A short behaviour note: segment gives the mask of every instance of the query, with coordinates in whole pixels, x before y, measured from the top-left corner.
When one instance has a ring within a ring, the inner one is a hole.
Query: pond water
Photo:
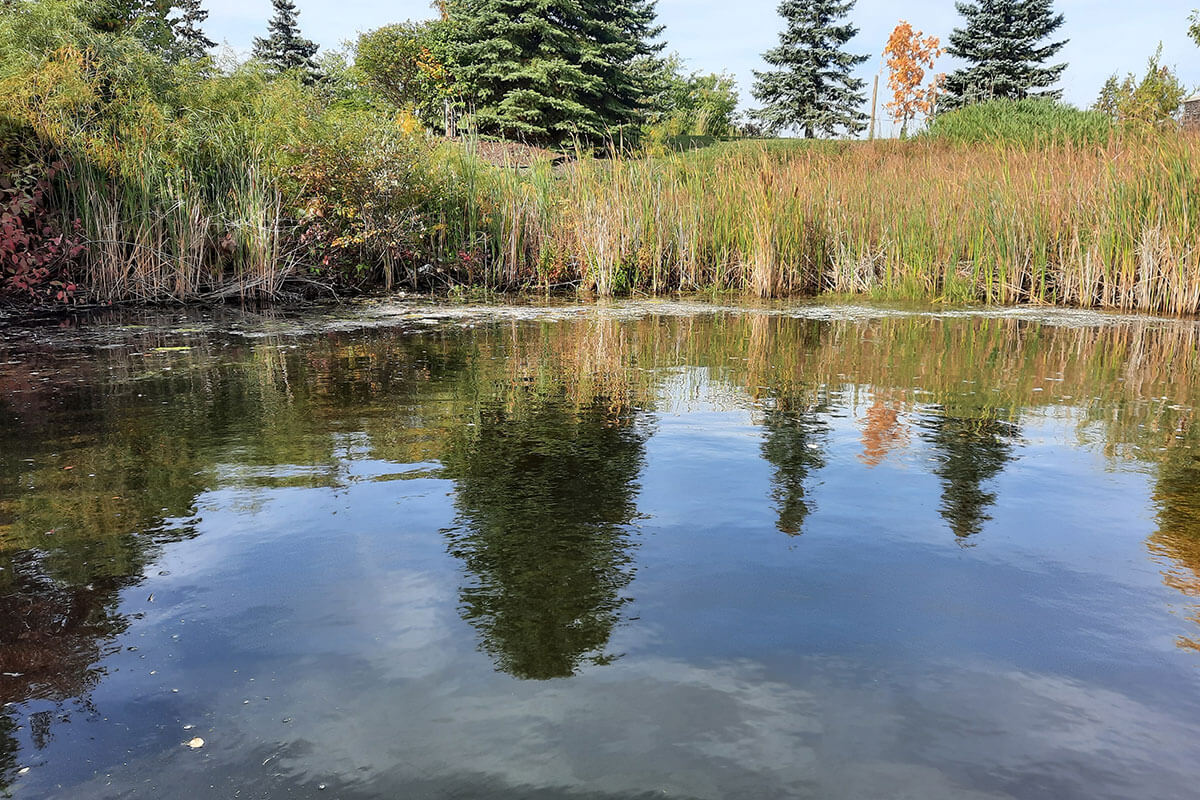
[[[1043,311],[976,313],[804,305],[737,309],[681,303],[628,303],[604,307],[484,308],[376,304],[323,313],[213,311],[8,321],[0,330],[0,784],[21,797],[485,798],[1193,798],[1200,782],[1200,331],[1196,323]]]

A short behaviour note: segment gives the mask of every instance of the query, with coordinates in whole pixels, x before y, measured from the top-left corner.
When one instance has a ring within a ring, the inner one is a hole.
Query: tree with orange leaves
[[[893,93],[893,100],[885,106],[894,119],[901,122],[901,137],[906,137],[909,123],[921,115],[927,115],[933,112],[939,85],[944,75],[940,74],[934,76],[926,87],[924,83],[926,72],[944,52],[937,37],[933,36],[924,37],[922,31],[915,31],[907,21],[901,21],[893,31],[884,50],[885,62],[890,72],[889,87]]]
[[[872,468],[879,466],[893,449],[907,445],[910,439],[907,425],[901,420],[899,411],[883,398],[876,398],[874,405],[867,412],[862,434],[863,451],[859,456],[860,461]]]

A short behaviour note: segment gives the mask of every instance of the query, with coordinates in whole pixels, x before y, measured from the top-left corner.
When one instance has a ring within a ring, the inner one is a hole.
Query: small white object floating
[[[199,737],[195,737],[186,743],[189,748],[194,749],[198,749],[203,747],[205,743],[203,739]]]

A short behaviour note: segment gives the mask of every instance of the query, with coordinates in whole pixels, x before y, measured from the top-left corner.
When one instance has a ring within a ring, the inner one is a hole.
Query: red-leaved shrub
[[[78,232],[78,220],[71,231],[63,231],[58,214],[51,204],[51,183],[64,166],[60,162],[16,164],[0,155],[0,296],[25,302],[69,303],[75,298],[78,288],[71,277],[72,270],[85,249]]]

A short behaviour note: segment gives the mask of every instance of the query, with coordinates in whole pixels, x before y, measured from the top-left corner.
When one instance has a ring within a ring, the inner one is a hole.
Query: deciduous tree
[[[445,21],[438,20],[418,23],[409,22],[388,25],[360,35],[355,48],[355,64],[366,78],[369,85],[391,104],[411,111],[427,125],[445,112],[445,105],[451,95],[451,71],[448,65],[448,46]]]
[[[1161,64],[1162,48],[1161,43],[1154,56],[1149,59],[1146,74],[1140,79],[1131,72],[1122,81],[1115,73],[1106,81],[1094,108],[1107,114],[1116,121],[1126,124],[1163,127],[1174,123],[1188,91],[1172,69]]]
[[[735,117],[739,98],[734,77],[726,73],[685,73],[682,61],[678,55],[673,54],[665,59],[654,59],[657,68],[648,80],[651,92],[647,103],[652,136],[668,137],[682,135],[705,136],[729,136],[735,129]]]
[[[922,31],[915,31],[907,21],[901,21],[892,33],[884,50],[885,62],[889,72],[889,87],[893,93],[893,100],[886,104],[886,108],[901,125],[901,136],[906,138],[909,123],[921,115],[928,115],[933,111],[942,75],[936,75],[925,85],[926,70],[933,68],[936,59],[944,53],[936,36],[924,36]]]

